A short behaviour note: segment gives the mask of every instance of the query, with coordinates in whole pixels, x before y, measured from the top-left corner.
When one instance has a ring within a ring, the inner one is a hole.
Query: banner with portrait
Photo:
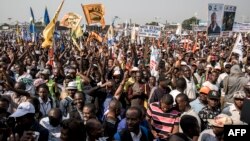
[[[65,14],[60,22],[60,25],[68,28],[74,28],[79,25],[79,24],[81,20],[82,16],[79,15],[75,13],[71,12],[70,12],[66,14]]]
[[[224,9],[223,21],[222,26],[222,31],[232,31],[235,18],[236,10],[236,6],[226,5],[225,4]]]
[[[208,25],[207,32],[208,36],[220,36],[222,24],[222,19],[224,10],[222,9],[224,9],[224,5],[222,4],[215,3],[212,3],[208,4]]]
[[[100,23],[102,26],[103,29],[105,26],[105,18],[104,20],[105,10],[104,5],[100,4],[89,4],[87,5],[82,5],[82,8],[87,21],[88,25],[93,24],[95,24]]]

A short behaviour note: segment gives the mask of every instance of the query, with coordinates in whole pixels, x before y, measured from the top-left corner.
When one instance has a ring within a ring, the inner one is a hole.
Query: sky
[[[133,23],[143,24],[154,21],[166,23],[166,20],[171,23],[173,22],[180,23],[184,20],[191,17],[196,15],[200,19],[207,21],[207,11],[208,3],[222,3],[228,5],[232,5],[237,6],[236,17],[236,21],[240,22],[245,21],[250,21],[250,0],[65,0],[65,1],[59,16],[59,20],[68,12],[74,12],[79,14],[83,16],[82,24],[85,24],[86,22],[81,6],[81,4],[101,3],[105,6],[105,16],[106,24],[110,24],[114,16],[118,16],[120,18],[115,22],[122,23],[131,19]],[[0,0],[0,23],[14,23],[17,21],[22,22],[29,21],[31,16],[29,7],[32,7],[35,16],[35,20],[38,21],[43,19],[44,12],[46,5],[51,19],[53,17],[57,8],[61,2],[61,0]],[[8,20],[9,17],[12,20]]]

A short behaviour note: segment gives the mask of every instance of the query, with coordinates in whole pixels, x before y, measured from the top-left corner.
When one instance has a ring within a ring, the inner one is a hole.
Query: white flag
[[[239,54],[239,61],[242,61],[243,59],[243,47],[242,49],[243,45],[242,47],[243,43],[242,36],[240,32],[237,37],[236,41],[233,48],[232,52]]]
[[[176,35],[181,35],[182,25],[180,24],[179,23],[176,31]]]
[[[135,23],[133,27],[132,26],[131,37],[131,42],[134,43],[135,42],[136,34],[135,27]]]

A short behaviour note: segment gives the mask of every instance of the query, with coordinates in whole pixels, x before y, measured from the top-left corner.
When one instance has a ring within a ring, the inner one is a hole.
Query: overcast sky
[[[106,24],[110,24],[114,16],[117,16],[121,18],[116,22],[121,23],[131,18],[133,23],[134,22],[141,24],[145,24],[147,22],[155,21],[156,18],[160,23],[171,22],[181,22],[185,19],[189,18],[193,16],[197,13],[197,17],[203,20],[207,20],[207,7],[208,3],[223,3],[229,5],[233,5],[237,6],[236,17],[236,21],[240,22],[244,19],[250,21],[250,0],[65,0],[65,2],[60,13],[58,21],[62,18],[65,13],[70,12],[76,12],[84,17],[82,9],[80,5],[81,4],[100,3],[104,4],[106,13],[105,16]],[[44,14],[45,5],[47,6],[49,13],[50,18],[53,17],[55,12],[61,1],[62,0],[0,0],[0,23],[9,22],[7,18],[12,18],[11,22],[20,21],[20,22],[29,21],[30,17],[30,12],[29,7],[32,7],[35,17],[36,21],[41,20]],[[82,23],[86,23],[83,17]]]

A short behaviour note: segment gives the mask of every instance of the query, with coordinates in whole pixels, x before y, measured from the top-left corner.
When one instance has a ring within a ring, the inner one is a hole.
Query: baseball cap
[[[46,75],[50,75],[50,70],[46,69],[45,69],[40,73]]]
[[[9,116],[12,117],[20,117],[25,115],[29,113],[35,113],[35,109],[33,105],[34,104],[32,104],[29,102],[22,102],[17,108],[15,112],[11,115]]]
[[[216,91],[211,90],[208,94],[208,98],[211,99],[218,99],[219,100],[220,98],[220,94]]]
[[[115,70],[113,74],[114,76],[119,75],[121,74],[119,70]]]
[[[233,98],[242,99],[244,99],[246,97],[246,93],[243,91],[238,91],[234,92]]]
[[[208,87],[204,86],[205,87],[201,87],[199,92],[204,94],[208,94],[210,91],[210,89]]]
[[[67,87],[65,88],[68,90],[76,90],[77,89],[77,85],[75,81],[70,81],[72,82],[69,82]]]
[[[139,71],[139,68],[138,67],[134,67],[130,70],[133,71]]]
[[[220,114],[218,115],[213,119],[208,119],[208,122],[212,125],[218,127],[224,127],[224,125],[229,125],[233,124],[233,121],[232,120],[228,115],[224,114]]]

